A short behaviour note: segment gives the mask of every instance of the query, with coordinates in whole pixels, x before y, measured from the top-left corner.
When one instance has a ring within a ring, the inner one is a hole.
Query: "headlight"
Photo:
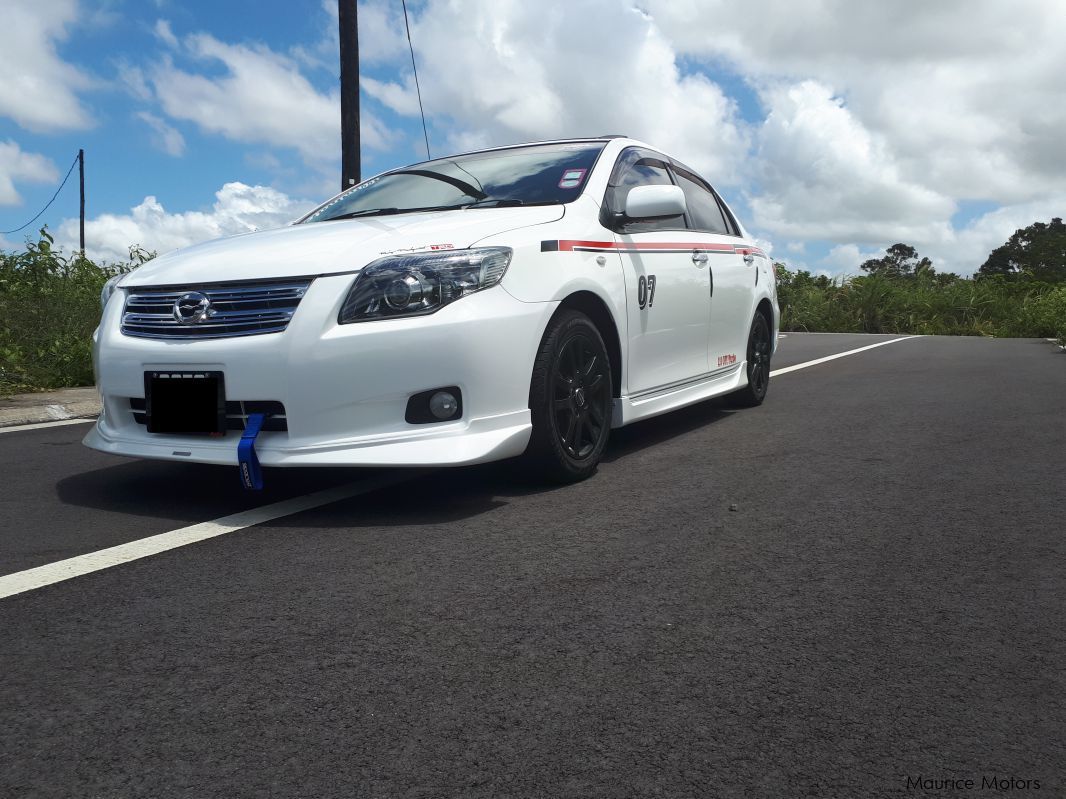
[[[117,283],[125,276],[122,272],[113,276],[106,281],[101,291],[101,311],[106,307],[108,301],[116,289]]]
[[[360,272],[341,309],[338,320],[340,324],[430,314],[467,295],[498,284],[508,268],[512,255],[511,248],[495,247],[386,257],[373,262]]]

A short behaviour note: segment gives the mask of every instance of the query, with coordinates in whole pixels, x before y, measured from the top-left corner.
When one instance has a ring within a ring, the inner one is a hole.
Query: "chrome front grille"
[[[311,282],[307,279],[249,283],[213,284],[186,287],[130,288],[123,312],[121,330],[127,336],[183,340],[257,335],[284,331]],[[191,294],[207,297],[207,311],[192,320],[180,320],[175,311],[177,301]]]

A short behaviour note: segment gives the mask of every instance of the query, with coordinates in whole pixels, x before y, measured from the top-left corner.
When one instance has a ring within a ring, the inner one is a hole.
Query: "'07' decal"
[[[646,276],[640,275],[638,282],[637,298],[639,309],[643,309],[652,307],[654,297],[656,282],[656,275],[650,275]]]

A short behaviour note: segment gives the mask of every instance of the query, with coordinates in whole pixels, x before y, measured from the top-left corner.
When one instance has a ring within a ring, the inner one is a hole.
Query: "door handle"
[[[743,259],[747,265],[751,266],[754,262],[755,256],[751,253],[743,255]]]
[[[692,255],[692,262],[699,267],[706,265],[708,261],[708,257],[707,253],[700,252],[695,250]]]

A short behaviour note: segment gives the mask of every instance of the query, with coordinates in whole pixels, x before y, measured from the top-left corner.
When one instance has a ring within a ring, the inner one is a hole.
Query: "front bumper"
[[[522,454],[531,432],[528,395],[532,365],[544,330],[557,303],[521,303],[499,286],[471,295],[425,317],[337,325],[337,312],[354,278],[350,275],[319,277],[311,285],[285,332],[239,338],[175,341],[127,337],[119,332],[123,295],[117,294],[109,303],[94,341],[94,358],[104,411],[83,442],[94,449],[127,456],[236,465],[240,432],[231,430],[223,437],[151,434],[137,420],[129,400],[144,399],[144,371],[216,370],[224,372],[227,400],[281,402],[286,412],[287,431],[264,431],[255,444],[260,461],[267,466],[382,465],[395,466],[473,464]],[[409,396],[442,386],[458,386],[463,394],[463,417],[457,421],[414,425],[404,421]]]

